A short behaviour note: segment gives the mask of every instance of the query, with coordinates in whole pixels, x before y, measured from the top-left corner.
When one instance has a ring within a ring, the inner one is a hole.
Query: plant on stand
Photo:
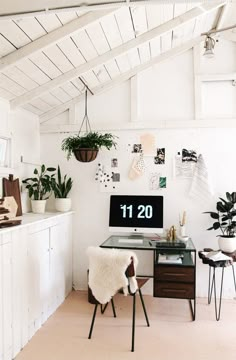
[[[55,174],[56,169],[52,167],[46,168],[44,164],[42,164],[39,170],[36,167],[33,172],[35,176],[30,178],[27,178],[22,181],[23,184],[26,184],[26,189],[28,189],[29,196],[31,200],[32,212],[37,213],[45,213],[46,201],[51,194],[52,188],[52,184]]]
[[[212,226],[206,230],[220,230],[222,234],[217,236],[220,238],[218,240],[219,246],[221,250],[230,253],[236,250],[236,240],[235,236],[236,230],[236,222],[234,219],[236,215],[236,211],[235,207],[236,201],[236,192],[231,192],[233,193],[226,192],[226,199],[220,198],[218,199],[222,200],[216,203],[216,208],[217,212],[213,211],[203,212],[209,214],[210,214],[211,218],[215,220]]]
[[[66,212],[64,211],[69,211],[71,208],[71,200],[72,199],[68,198],[68,195],[71,190],[73,182],[71,178],[67,178],[67,175],[64,175],[63,180],[61,173],[60,167],[58,164],[57,173],[57,178],[53,178],[52,185],[52,189],[54,193],[55,197],[55,207],[57,211]]]

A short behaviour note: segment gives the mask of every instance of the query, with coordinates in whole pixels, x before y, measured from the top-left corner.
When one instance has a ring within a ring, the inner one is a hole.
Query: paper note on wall
[[[142,145],[143,154],[147,156],[154,156],[156,155],[155,146],[155,139],[154,135],[150,134],[144,134],[140,136],[140,142]]]

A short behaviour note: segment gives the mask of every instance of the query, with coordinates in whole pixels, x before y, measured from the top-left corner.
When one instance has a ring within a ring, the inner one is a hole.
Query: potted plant
[[[46,201],[49,197],[51,193],[52,189],[52,183],[55,173],[56,169],[51,167],[46,168],[44,164],[42,164],[39,171],[36,167],[33,172],[35,176],[31,178],[27,178],[22,181],[23,184],[26,184],[26,188],[28,189],[29,196],[31,200],[32,212],[37,213],[44,213],[45,211]]]
[[[109,133],[102,134],[95,132],[91,131],[82,136],[79,135],[73,136],[63,139],[61,149],[67,153],[67,159],[69,160],[73,153],[77,160],[83,162],[89,162],[95,160],[96,157],[100,148],[104,147],[110,150],[112,146],[116,147],[115,136]]]
[[[236,211],[235,207],[236,201],[236,192],[230,193],[226,191],[226,200],[222,198],[218,198],[221,200],[216,203],[217,212],[203,212],[210,214],[211,218],[215,220],[212,226],[206,230],[220,230],[222,234],[220,235],[218,240],[219,246],[222,251],[228,252],[232,252],[236,250],[236,241],[235,237],[236,229],[236,221],[233,219],[236,215]]]
[[[73,182],[70,176],[67,180],[67,175],[64,175],[63,180],[62,179],[60,167],[58,164],[57,173],[57,179],[53,178],[52,185],[52,189],[54,193],[55,197],[55,207],[57,211],[64,212],[69,211],[71,208],[71,199],[67,197],[69,196],[68,195],[71,190]]]

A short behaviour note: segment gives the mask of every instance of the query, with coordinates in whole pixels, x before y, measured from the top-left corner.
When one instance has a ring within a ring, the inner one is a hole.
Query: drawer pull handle
[[[187,291],[183,289],[167,289],[163,288],[163,291],[170,292],[181,292],[182,293]]]
[[[169,276],[177,276],[182,277],[187,275],[185,274],[184,274],[176,273],[178,274],[174,273],[164,273],[164,275]]]

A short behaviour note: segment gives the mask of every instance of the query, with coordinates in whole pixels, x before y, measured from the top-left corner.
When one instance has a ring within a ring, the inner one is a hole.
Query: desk
[[[165,241],[157,245],[157,241],[151,240],[151,237],[143,236],[138,238],[134,236],[129,237],[125,236],[113,235],[100,245],[101,247],[106,248],[128,249],[132,250],[153,251],[153,275],[148,277],[153,278],[153,297],[171,298],[188,299],[192,316],[192,320],[195,320],[196,308],[196,249],[191,239],[188,240],[185,247],[181,247],[178,243],[173,243]],[[182,260],[181,263],[161,262],[161,256],[165,254],[170,255],[179,254]],[[131,239],[124,243],[122,239],[126,239],[127,238]],[[143,240],[139,244],[136,239]]]

